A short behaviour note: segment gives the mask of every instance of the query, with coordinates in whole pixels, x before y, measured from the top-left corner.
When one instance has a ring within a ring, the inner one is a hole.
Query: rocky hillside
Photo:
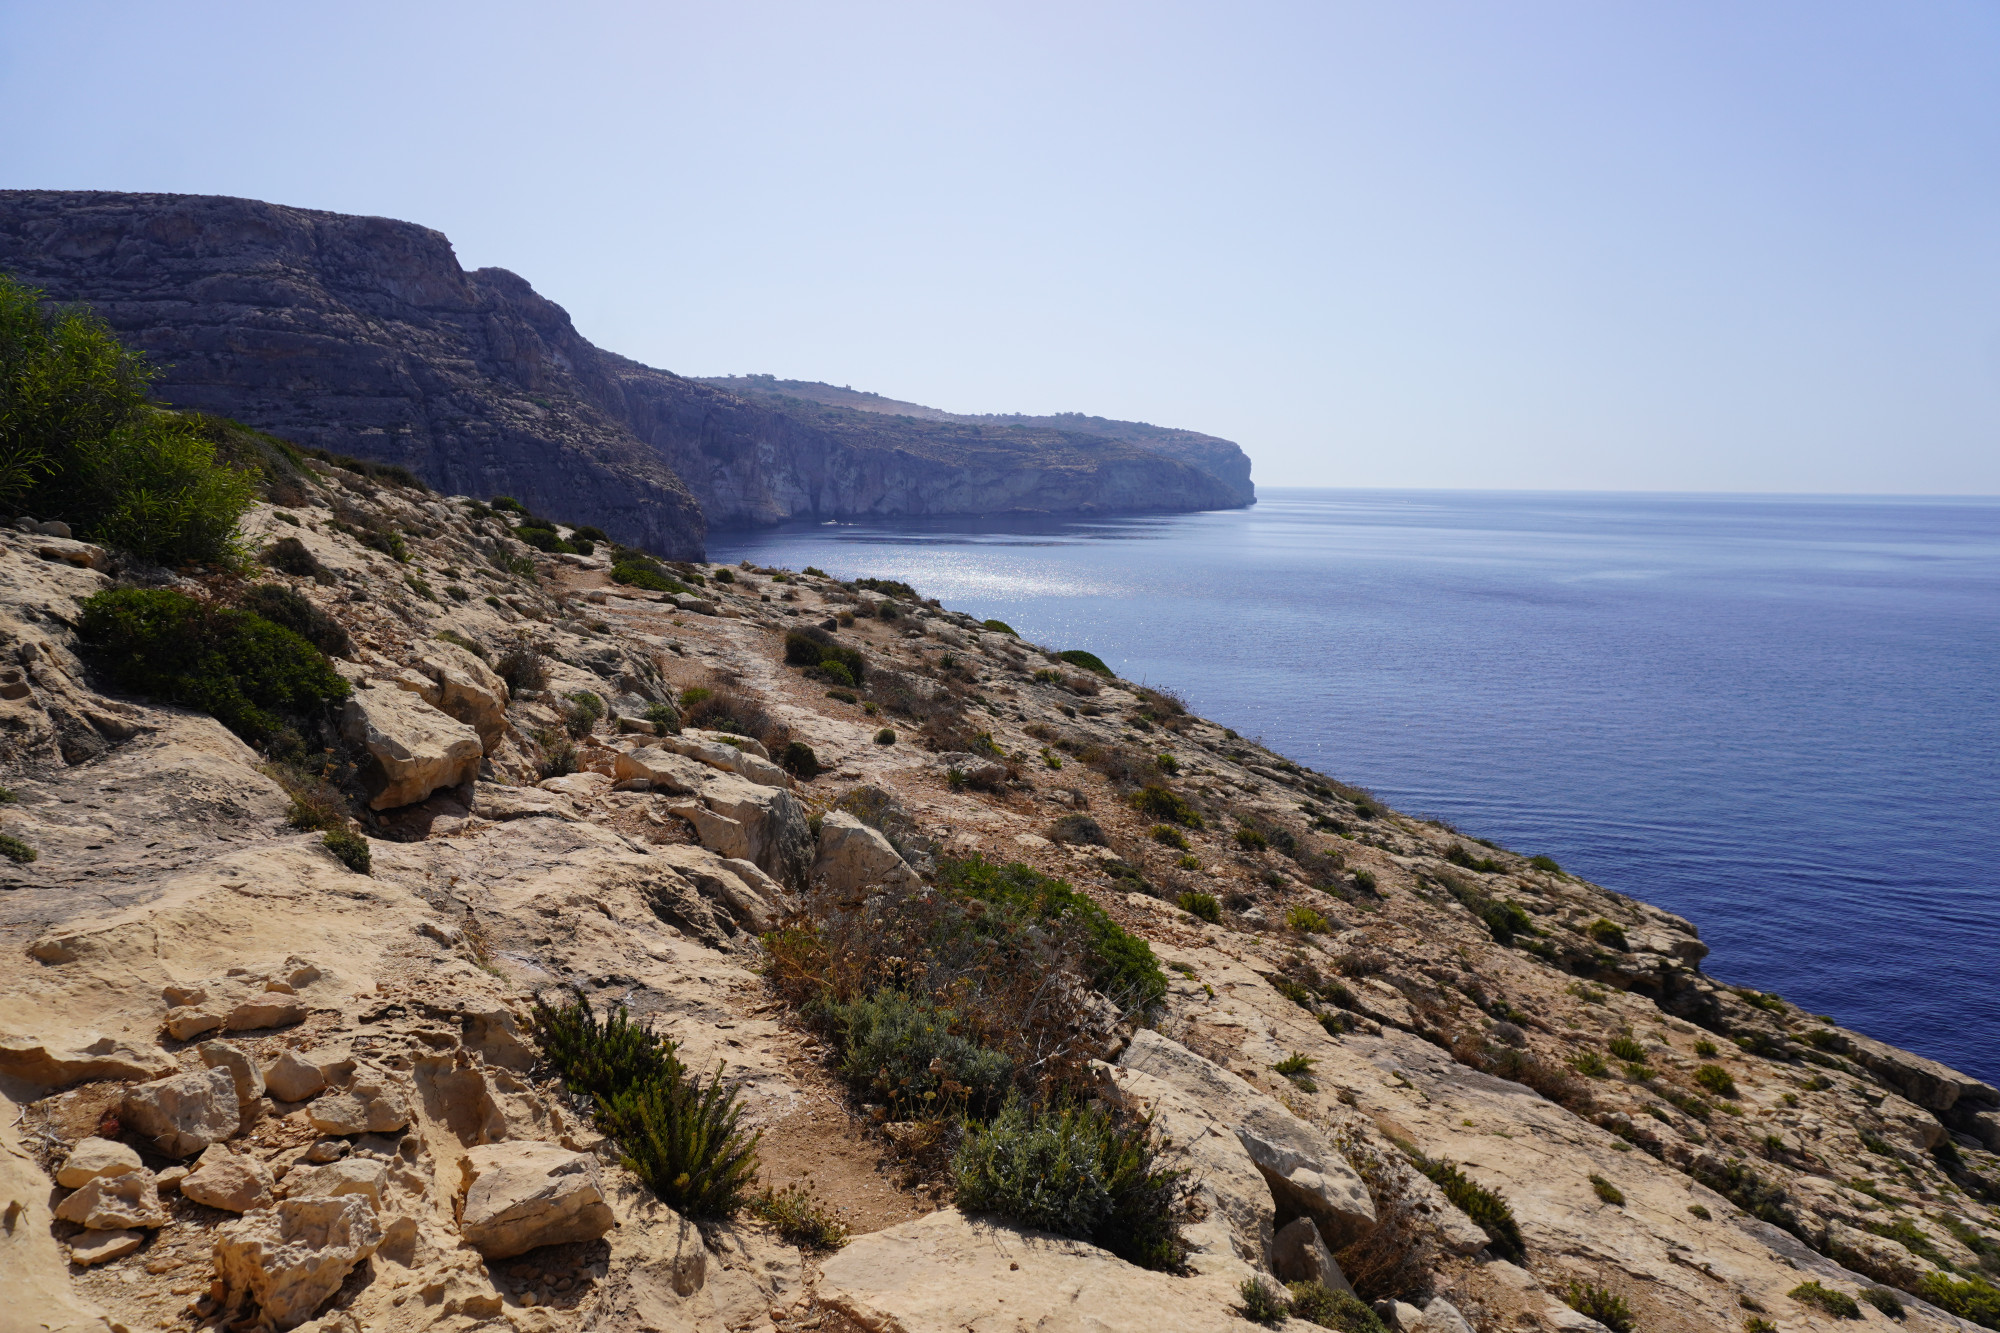
[[[172,405],[228,416],[311,447],[408,467],[445,491],[508,496],[668,556],[698,556],[707,524],[769,523],[797,517],[1203,509],[1247,504],[1248,461],[1228,445],[1226,476],[1210,473],[1203,449],[1040,424],[901,429],[878,417],[803,414],[600,351],[577,333],[565,312],[505,269],[462,270],[441,233],[410,224],[221,197],[0,190],[0,272],[101,312],[119,334],[167,368],[158,391]]]
[[[477,506],[319,465],[305,498],[248,518],[265,570],[174,581],[45,532],[0,532],[0,851],[0,1089],[1,1327],[598,1330],[1243,1329],[1249,1315],[1297,1329],[1512,1330],[1961,1329],[2000,1324],[1988,1282],[2000,1253],[2000,1091],[1704,973],[1694,925],[1568,874],[1394,811],[1133,686],[889,584],[842,584],[817,573],[680,564],[620,585],[603,556],[541,555]],[[257,751],[208,714],[117,691],[85,603],[119,587],[268,609],[337,654],[319,690],[339,722],[322,755],[269,728]],[[654,1025],[690,1070],[737,1088],[761,1197],[742,1207],[675,1210],[641,1135],[575,1090],[592,1084],[546,1017],[579,997]],[[1077,1182],[1040,1202],[975,1186],[1018,1169],[968,1151],[1016,1115],[978,1097],[1010,1015],[1040,1055],[1013,1060],[1015,1088],[1067,1088],[1073,1125],[1123,1124],[1184,1177],[1159,1177],[1175,1224],[1141,1265],[1063,1226],[1089,1193],[1073,1159],[1023,1157],[1029,1178]],[[1013,949],[1047,967],[957,967],[942,949],[904,953],[913,924],[954,949]],[[911,1027],[882,1018],[922,994],[985,997]],[[900,980],[851,1003],[839,979],[878,963]]]

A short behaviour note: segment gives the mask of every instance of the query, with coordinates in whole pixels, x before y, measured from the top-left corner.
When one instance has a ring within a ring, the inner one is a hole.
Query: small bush
[[[366,875],[372,873],[372,858],[370,846],[364,837],[345,829],[334,829],[323,833],[322,845],[337,859],[351,871]]]
[[[37,850],[23,841],[11,835],[0,834],[0,855],[18,864],[26,864],[37,860],[39,855]]]
[[[1041,923],[1067,922],[1080,933],[1086,954],[1086,968],[1092,985],[1123,1008],[1145,1010],[1166,995],[1165,977],[1147,942],[1121,929],[1098,904],[1063,880],[1044,875],[1023,863],[995,865],[977,854],[939,863],[938,884],[992,904],[1013,910]]]
[[[1290,1316],[1339,1333],[1388,1333],[1370,1307],[1348,1292],[1331,1290],[1317,1280],[1287,1284]]]
[[[828,1002],[822,1011],[841,1045],[840,1073],[859,1091],[875,1094],[888,1104],[895,1119],[947,1110],[934,1104],[942,1097],[952,1111],[986,1111],[998,1105],[1008,1086],[1011,1065],[1007,1056],[957,1033],[963,1023],[957,1012],[885,987],[865,998],[845,1003]]]
[[[1239,848],[1248,851],[1264,850],[1268,845],[1267,840],[1261,832],[1253,827],[1245,826],[1237,829],[1234,834],[1234,839]]]
[[[1421,1154],[1410,1154],[1412,1163],[1444,1192],[1447,1198],[1488,1235],[1490,1248],[1497,1257],[1520,1264],[1525,1256],[1525,1248],[1518,1224],[1504,1196],[1473,1181],[1455,1163],[1427,1158]]]
[[[1689,1214],[1701,1220],[1706,1221],[1712,1220],[1712,1213],[1703,1204],[1693,1204],[1686,1207]]]
[[[1860,1299],[1873,1306],[1892,1319],[1899,1320],[1904,1319],[1905,1309],[1897,1294],[1890,1289],[1878,1286],[1862,1290]]]
[[[1560,868],[1557,862],[1553,858],[1546,855],[1537,855],[1529,858],[1529,865],[1534,868],[1549,873],[1560,873]]]
[[[1221,919],[1220,904],[1214,896],[1205,892],[1189,891],[1179,895],[1176,902],[1179,907],[1202,920],[1217,925]]]
[[[1286,924],[1289,929],[1302,933],[1326,933],[1333,928],[1325,917],[1318,911],[1308,906],[1300,905],[1290,908],[1286,915]]]
[[[844,1247],[850,1239],[849,1230],[833,1210],[806,1187],[794,1184],[779,1192],[767,1188],[748,1202],[750,1211],[771,1223],[788,1243],[811,1252],[830,1252]]]
[[[983,628],[992,631],[1018,637],[1017,632],[1004,621],[996,619],[988,619],[982,622]]]
[[[495,670],[513,691],[527,690],[538,691],[548,688],[548,673],[546,658],[537,646],[525,642],[518,642],[506,650],[493,665]]]
[[[1605,918],[1599,917],[1586,928],[1586,933],[1597,943],[1622,952],[1629,950],[1629,944],[1621,927]]]
[[[2000,1328],[2000,1289],[1979,1278],[1956,1279],[1942,1272],[1933,1272],[1924,1277],[1914,1294],[1947,1312],[1989,1328]]]
[[[1703,1088],[1718,1096],[1732,1098],[1739,1094],[1729,1071],[1719,1065],[1707,1064],[1697,1068],[1693,1075],[1694,1081]]]
[[[466,636],[450,630],[439,631],[435,638],[439,641],[452,644],[470,653],[483,662],[490,662],[490,654],[482,645]]]
[[[571,692],[564,708],[564,725],[570,736],[579,739],[589,734],[606,713],[606,707],[601,697],[590,690]]]
[[[1274,1327],[1283,1322],[1290,1312],[1289,1304],[1283,1295],[1259,1277],[1254,1276],[1242,1281],[1239,1287],[1241,1302],[1237,1312],[1248,1321]]]
[[[1108,838],[1098,821],[1086,814],[1072,813],[1057,820],[1051,829],[1050,836],[1053,841],[1075,845],[1108,846]]]
[[[1377,892],[1378,881],[1373,872],[1364,868],[1352,871],[1351,876],[1356,887],[1364,892],[1372,894]]]
[[[1296,1051],[1272,1066],[1274,1071],[1285,1077],[1306,1092],[1317,1092],[1317,1086],[1311,1072],[1317,1061]]]
[[[1594,1078],[1608,1078],[1610,1073],[1609,1067],[1600,1054],[1593,1050],[1586,1049],[1576,1054],[1570,1061],[1570,1067],[1580,1074]]]
[[[1803,1283],[1788,1292],[1788,1296],[1799,1303],[1817,1308],[1837,1319],[1858,1319],[1862,1317],[1858,1303],[1845,1293],[1824,1286],[1816,1280]]]
[[[779,761],[782,767],[796,777],[807,780],[817,777],[822,770],[815,751],[811,746],[802,742],[794,741],[789,743],[781,753]]]
[[[238,603],[243,609],[292,631],[329,656],[346,657],[352,653],[352,643],[346,630],[338,621],[297,592],[278,584],[262,584],[250,587],[242,593]]]
[[[1201,815],[1182,797],[1164,786],[1148,785],[1133,793],[1129,800],[1135,810],[1157,820],[1187,828],[1200,829],[1205,826]]]
[[[892,728],[883,727],[873,736],[874,744],[886,746],[894,745],[897,741],[897,734]]]
[[[1564,1302],[1580,1313],[1599,1322],[1613,1333],[1633,1333],[1636,1327],[1636,1319],[1626,1299],[1600,1286],[1572,1280],[1559,1293]]]
[[[1054,655],[1060,660],[1106,678],[1114,678],[1114,674],[1102,660],[1095,655],[1083,650],[1067,650]]]
[[[623,1007],[601,1023],[583,998],[557,1009],[536,1001],[534,1034],[545,1058],[572,1091],[591,1098],[599,1125],[623,1150],[623,1163],[665,1202],[694,1217],[728,1217],[741,1206],[745,1189],[755,1173],[757,1134],[746,1138],[737,1126],[741,1112],[735,1087],[724,1087],[719,1070],[705,1087],[678,1060],[674,1044],[630,1022]]]
[[[1135,1264],[1162,1271],[1179,1270],[1189,1250],[1181,1232],[1190,1187],[1186,1172],[1163,1167],[1156,1157],[1146,1124],[1122,1125],[1095,1108],[1072,1106],[1038,1112],[1016,1098],[988,1125],[969,1127],[952,1164],[957,1205],[964,1210],[996,1214],[1024,1225],[1091,1242]]]
[[[830,632],[816,627],[788,631],[785,637],[785,659],[789,664],[818,669],[836,683],[852,688],[859,685],[865,676],[864,657],[858,649],[836,642]]]
[[[100,592],[83,603],[78,637],[86,653],[122,689],[206,711],[244,739],[258,743],[286,728],[288,720],[322,718],[327,707],[348,697],[350,689],[317,648],[292,631],[246,611],[218,607],[171,589],[127,589]]]
[[[1622,1206],[1626,1200],[1621,1190],[1599,1174],[1592,1173],[1589,1177],[1594,1193],[1603,1202],[1617,1206]]]
[[[262,558],[266,565],[281,572],[298,577],[314,577],[324,572],[324,568],[298,537],[283,537],[265,551]]]
[[[1695,1054],[1698,1058],[1711,1059],[1719,1053],[1719,1049],[1714,1042],[1705,1038],[1696,1040],[1693,1049]]]
[[[1779,1326],[1769,1320],[1757,1315],[1750,1315],[1745,1317],[1743,1325],[1744,1333],[1780,1333]]]
[[[1628,1036],[1619,1036],[1607,1044],[1612,1054],[1621,1060],[1632,1061],[1643,1061],[1645,1057],[1644,1047]]]
[[[679,734],[681,727],[681,720],[679,712],[672,704],[664,702],[654,702],[645,709],[643,717],[662,734]]]
[[[1479,873],[1499,873],[1503,868],[1497,860],[1487,857],[1476,857],[1461,844],[1453,844],[1445,853],[1445,861]]]

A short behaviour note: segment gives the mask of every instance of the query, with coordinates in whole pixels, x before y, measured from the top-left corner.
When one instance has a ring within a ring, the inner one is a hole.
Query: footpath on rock
[[[0,1329],[642,1330],[1164,1329],[1676,1330],[2000,1327],[2000,1091],[1705,973],[1694,925],[1532,859],[1415,818],[1190,714],[1170,692],[1117,680],[1088,654],[1045,649],[886,581],[659,560],[503,499],[444,496],[368,465],[277,448],[284,480],[242,511],[237,560],[168,569],[29,518],[0,531],[0,1094]]]

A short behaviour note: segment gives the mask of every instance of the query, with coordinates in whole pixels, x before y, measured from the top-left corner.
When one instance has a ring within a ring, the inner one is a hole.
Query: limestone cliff
[[[1246,504],[1247,459],[1234,477],[1211,472],[1202,450],[1044,424],[958,423],[912,430],[881,416],[803,414],[767,400],[746,398],[599,350],[578,334],[564,310],[503,269],[462,270],[443,234],[413,224],[208,196],[0,190],[0,269],[65,301],[88,303],[167,368],[158,391],[171,404],[233,417],[304,444],[409,467],[444,491],[514,495],[538,511],[599,526],[619,539],[677,557],[699,554],[707,524],[765,523],[806,516],[1187,510]]]

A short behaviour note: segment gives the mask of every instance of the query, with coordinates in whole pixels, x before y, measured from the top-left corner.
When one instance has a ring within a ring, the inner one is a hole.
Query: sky
[[[2000,5],[1912,0],[1408,3],[602,4],[118,4],[0,0],[0,186],[212,193],[416,221],[446,233],[466,267],[502,266],[527,278],[599,346],[685,374],[767,373],[850,385],[958,412],[1082,412],[1188,427],[1238,440],[1265,485],[1996,494],[2000,483]]]

